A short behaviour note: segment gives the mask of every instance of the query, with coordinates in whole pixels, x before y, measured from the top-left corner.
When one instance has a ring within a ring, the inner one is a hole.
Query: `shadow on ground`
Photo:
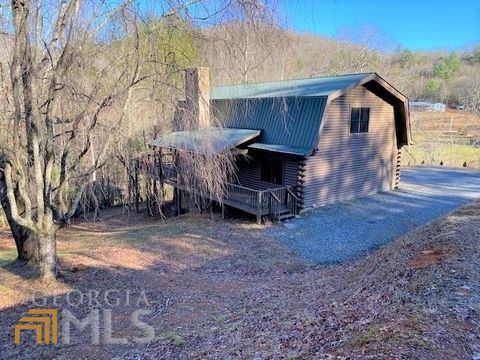
[[[4,329],[0,335],[1,358],[35,359],[40,358],[75,358],[79,356],[98,359],[135,358],[139,354],[177,352],[182,345],[182,336],[193,328],[202,328],[202,324],[208,323],[212,326],[221,322],[225,313],[234,312],[245,300],[244,292],[257,288],[269,275],[302,272],[306,267],[304,263],[280,244],[270,239],[262,239],[255,226],[245,222],[224,222],[218,218],[190,215],[173,219],[164,223],[145,220],[141,214],[136,221],[127,221],[127,216],[118,214],[118,216],[98,223],[82,222],[58,234],[58,245],[60,264],[60,277],[57,283],[43,284],[36,280],[28,268],[12,261],[15,255],[13,239],[3,233],[0,239],[0,254],[6,258],[0,264],[0,326]],[[52,308],[69,311],[80,319],[85,319],[95,308],[100,310],[100,344],[92,346],[92,330],[89,326],[82,330],[72,328],[71,343],[63,344],[65,337],[59,336],[59,344],[36,346],[33,331],[23,334],[21,346],[14,345],[14,326],[32,308]],[[145,336],[144,332],[131,324],[130,316],[136,309],[150,311],[140,319],[155,328],[155,339],[148,344],[135,343],[134,338]],[[108,344],[104,309],[111,309],[113,337],[126,337],[128,344]],[[143,291],[148,303],[138,301]]]
[[[288,247],[312,264],[324,264],[341,262],[366,253],[414,229],[454,210],[480,197],[480,172],[475,170],[431,168],[410,168],[402,170],[400,190],[377,194],[357,199],[349,202],[322,207],[290,222],[289,227],[276,226],[267,230],[268,235],[283,242]]]

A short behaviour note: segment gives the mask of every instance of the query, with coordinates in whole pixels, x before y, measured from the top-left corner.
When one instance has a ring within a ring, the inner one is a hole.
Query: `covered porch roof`
[[[276,153],[286,154],[287,155],[294,155],[306,157],[312,153],[312,149],[303,147],[297,147],[285,145],[270,144],[254,143],[248,146],[249,149],[253,149]]]
[[[159,147],[172,148],[199,153],[219,153],[228,149],[237,147],[260,136],[262,130],[229,128],[210,127],[208,128],[186,131],[181,131],[173,132],[150,142],[149,146]]]

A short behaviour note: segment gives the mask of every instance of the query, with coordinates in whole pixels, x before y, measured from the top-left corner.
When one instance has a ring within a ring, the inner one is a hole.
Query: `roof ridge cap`
[[[292,81],[307,80],[321,79],[330,78],[338,78],[357,75],[362,75],[366,76],[374,74],[379,75],[375,72],[361,72],[357,73],[353,73],[333,75],[326,75],[310,77],[298,78],[287,79],[277,80],[265,81],[248,83],[240,84],[236,84],[218,85],[213,87],[212,89],[219,88],[239,86],[260,85],[266,84],[270,84],[286,82]]]

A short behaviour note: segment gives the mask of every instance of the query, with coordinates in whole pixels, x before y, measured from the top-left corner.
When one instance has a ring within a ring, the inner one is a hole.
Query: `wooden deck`
[[[298,200],[291,187],[280,187],[272,189],[261,189],[263,190],[253,189],[230,183],[227,186],[227,194],[223,199],[219,199],[209,196],[210,200],[218,201],[223,206],[229,206],[257,216],[257,222],[261,222],[261,218],[265,216],[271,216],[276,219],[281,219],[281,217],[293,216],[298,213]],[[164,179],[165,183],[184,191],[195,194],[195,190],[179,185],[173,178]]]
[[[222,199],[215,198],[204,194],[201,195],[218,202],[222,205],[222,209],[226,206],[232,207],[257,216],[257,222],[261,222],[262,217],[269,216],[276,220],[281,220],[288,217],[292,217],[298,214],[299,200],[296,195],[293,187],[286,186],[267,189],[254,189],[237,184],[227,183],[227,195]],[[161,179],[163,183],[170,185],[177,189],[193,194],[198,194],[195,189],[182,185],[177,182],[176,170],[173,165],[165,164],[160,168],[154,161],[145,161],[139,166],[143,174],[153,179],[157,180]]]

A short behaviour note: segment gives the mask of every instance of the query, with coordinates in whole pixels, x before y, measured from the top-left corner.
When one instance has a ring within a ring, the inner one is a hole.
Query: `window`
[[[370,108],[351,108],[351,116],[350,129],[350,133],[361,133],[368,132],[369,124],[369,120]]]
[[[283,185],[283,173],[284,163],[282,158],[269,157],[262,160],[261,167],[261,180],[263,181],[281,185]]]

